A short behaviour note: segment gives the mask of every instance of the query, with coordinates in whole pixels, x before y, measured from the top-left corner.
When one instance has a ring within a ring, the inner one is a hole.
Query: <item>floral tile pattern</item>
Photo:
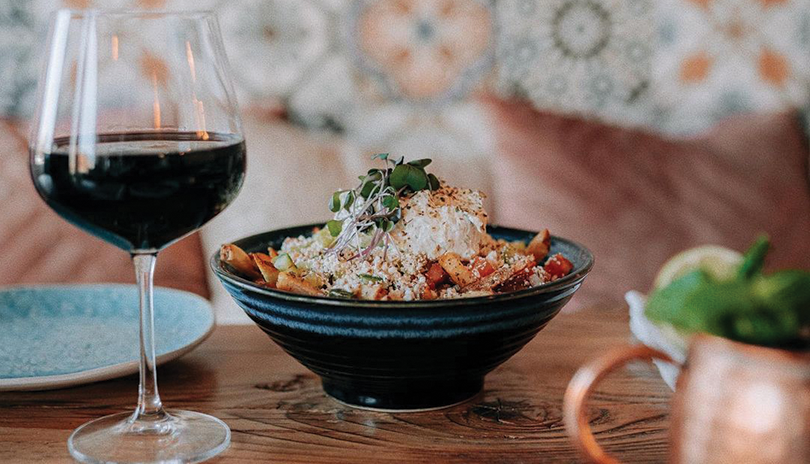
[[[19,2],[8,2],[0,2],[0,114],[14,115],[30,114],[33,110],[38,74],[37,43],[37,19],[28,8],[23,7]]]
[[[644,113],[644,101],[648,96],[653,38],[653,0],[502,0],[497,3],[498,26],[497,55],[499,72],[498,87],[505,94],[528,97],[537,107],[559,112],[595,116],[621,122],[636,122]]]
[[[597,118],[624,125],[642,125],[676,133],[695,132],[732,113],[746,110],[769,111],[791,106],[808,107],[810,93],[810,0],[62,0],[0,1],[0,114],[26,118],[31,115],[47,13],[58,7],[84,8],[213,9],[219,14],[240,100],[246,106],[258,104],[285,110],[291,120],[306,127],[342,132],[355,143],[374,140],[374,146],[394,142],[397,131],[433,125],[453,139],[447,121],[472,115],[466,104],[472,91],[482,89],[530,99],[538,109]],[[132,79],[158,68],[146,56]],[[459,150],[470,149],[460,142]],[[475,127],[474,117],[466,122]]]
[[[238,71],[234,73],[235,83],[246,100],[251,101],[286,97],[294,93],[315,67],[323,61],[335,40],[330,30],[329,11],[316,0],[237,0],[221,6],[218,10],[229,59]]]
[[[390,97],[419,101],[433,101],[459,98],[482,79],[491,68],[492,60],[494,27],[493,14],[489,5],[478,0],[379,0],[356,2],[351,10],[348,38],[349,47],[354,53],[356,61],[380,83]]]
[[[794,106],[800,107],[808,102],[808,82],[810,72],[810,0],[658,0],[658,44],[653,72],[653,85],[658,103],[671,112],[669,125],[676,132],[692,132],[706,128],[723,117],[742,111],[772,111]]]

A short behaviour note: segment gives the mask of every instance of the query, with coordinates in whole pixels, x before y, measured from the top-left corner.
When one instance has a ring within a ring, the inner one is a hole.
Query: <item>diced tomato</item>
[[[495,269],[487,259],[480,257],[476,257],[471,264],[471,268],[478,273],[478,277],[485,277],[495,272]]]
[[[425,275],[428,284],[431,289],[435,289],[439,285],[444,282],[449,278],[448,274],[446,273],[439,263],[433,263]]]
[[[549,258],[544,265],[544,270],[553,278],[560,278],[570,273],[574,265],[561,254],[557,253]]]

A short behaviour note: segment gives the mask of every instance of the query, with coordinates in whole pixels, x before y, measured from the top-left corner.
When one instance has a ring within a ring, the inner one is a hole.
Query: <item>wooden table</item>
[[[333,462],[350,463],[373,462],[541,463],[578,462],[578,458],[566,436],[561,416],[561,401],[567,383],[579,365],[610,348],[630,342],[626,308],[597,308],[559,316],[522,351],[487,377],[484,393],[469,402],[434,412],[390,414],[356,410],[338,403],[322,393],[318,379],[285,354],[256,326],[220,326],[203,345],[190,354],[158,369],[163,402],[171,407],[186,408],[212,414],[226,421],[233,431],[231,448],[212,462]],[[0,462],[70,462],[65,443],[72,429],[93,418],[133,408],[138,378],[130,377],[57,391],[0,393]],[[651,366],[635,364],[610,376],[593,396],[590,406],[591,423],[601,444],[625,462],[661,462],[665,460],[670,392]]]

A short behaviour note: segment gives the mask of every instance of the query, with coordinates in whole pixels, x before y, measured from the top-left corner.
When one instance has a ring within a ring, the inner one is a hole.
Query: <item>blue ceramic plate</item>
[[[15,287],[0,290],[0,391],[53,389],[113,378],[138,372],[138,295],[135,285],[104,284],[82,285]],[[204,340],[214,328],[214,317],[210,303],[202,297],[186,292],[164,288],[155,288],[155,312],[156,351],[158,364],[172,360],[188,352]]]

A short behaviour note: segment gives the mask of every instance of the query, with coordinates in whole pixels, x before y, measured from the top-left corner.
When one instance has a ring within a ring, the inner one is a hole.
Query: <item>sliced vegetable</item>
[[[318,296],[323,294],[323,292],[309,283],[298,277],[288,272],[280,272],[277,281],[277,289],[312,296]]]
[[[331,232],[327,226],[313,235],[315,239],[322,247],[327,248],[333,244],[336,238],[331,234]]]
[[[276,286],[279,273],[279,270],[273,266],[272,259],[268,254],[260,253],[252,253],[250,256],[261,274],[264,280],[271,288]]]
[[[519,290],[529,288],[532,286],[532,278],[535,274],[534,270],[535,266],[535,262],[531,261],[524,266],[523,269],[519,269],[503,282],[492,289],[498,292],[506,292]]]
[[[462,292],[479,291],[491,291],[508,280],[512,276],[528,266],[533,265],[533,260],[525,256],[516,259],[516,261],[508,267],[503,267],[486,277],[478,280],[466,287],[462,288]]]
[[[307,273],[303,278],[304,281],[309,284],[316,288],[320,288],[324,283],[322,279],[318,274],[314,273]]]
[[[258,278],[262,277],[254,262],[244,250],[237,246],[232,244],[221,245],[220,252],[220,260],[231,266],[239,273],[252,279]]]
[[[294,269],[295,265],[289,254],[285,253],[280,253],[277,257],[273,259],[272,263],[274,267],[281,271],[288,271]]]
[[[549,258],[547,262],[544,265],[544,270],[553,278],[560,278],[570,273],[573,268],[573,264],[560,253],[557,253]]]
[[[450,276],[447,274],[439,263],[433,263],[428,270],[425,275],[428,284],[430,288],[434,289],[443,283],[447,282]]]
[[[526,249],[526,252],[534,257],[535,262],[542,262],[548,255],[550,248],[550,234],[548,229],[544,229],[531,240]]]
[[[375,286],[361,286],[360,291],[360,298],[368,300],[381,300],[388,294],[387,290],[380,285]]]
[[[471,264],[472,269],[474,274],[476,274],[480,277],[485,277],[495,272],[495,269],[490,262],[486,259],[481,257],[476,257]]]
[[[468,268],[463,263],[459,255],[455,253],[450,252],[439,257],[439,263],[443,269],[449,276],[450,280],[461,287],[467,286],[478,280]]]

